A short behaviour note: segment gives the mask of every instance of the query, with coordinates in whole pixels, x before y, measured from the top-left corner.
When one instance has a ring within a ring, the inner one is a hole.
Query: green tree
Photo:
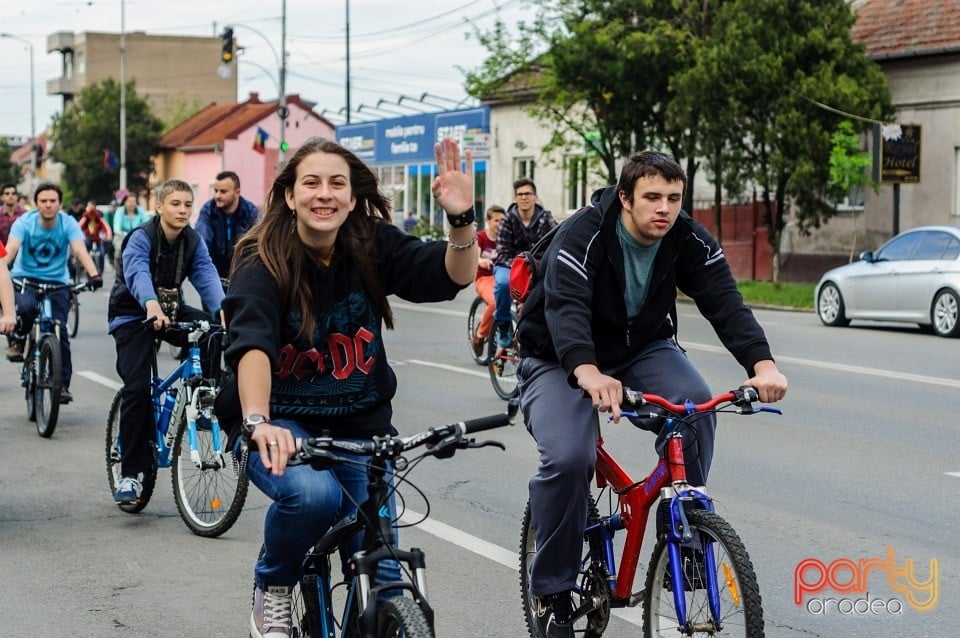
[[[669,117],[669,104],[678,97],[670,80],[680,70],[691,64],[699,34],[709,23],[711,0],[692,1],[682,0],[535,0],[540,16],[534,23],[517,25],[515,36],[501,23],[489,32],[475,34],[491,54],[478,69],[467,73],[466,90],[475,97],[507,97],[518,94],[533,98],[526,109],[554,133],[544,152],[561,151],[563,155],[585,149],[595,151],[598,171],[609,183],[617,182],[619,160],[640,149],[664,148],[686,164],[687,180],[686,204],[692,202],[694,177],[699,164],[695,151],[696,129]]]
[[[16,166],[12,163],[11,158],[12,150],[8,142],[5,138],[0,138],[0,183],[5,183],[10,182],[16,184],[19,182],[19,172]]]
[[[51,156],[65,165],[64,174],[65,189],[81,197],[102,202],[111,200],[119,184],[117,168],[111,169],[105,167],[104,156],[107,151],[119,158],[120,140],[120,85],[111,78],[99,84],[85,87],[75,101],[52,121]],[[163,123],[153,114],[147,101],[136,94],[134,81],[129,81],[126,88],[126,159],[129,191],[140,192],[147,190],[150,171],[150,156],[155,152],[163,130]]]
[[[716,60],[711,73],[702,75],[702,94],[725,94],[727,101],[726,121],[731,126],[725,157],[742,157],[761,193],[765,220],[773,256],[773,279],[779,280],[780,242],[789,218],[801,233],[810,233],[837,212],[832,204],[830,168],[831,135],[847,112],[870,120],[887,120],[893,112],[886,79],[879,67],[864,55],[864,46],[853,42],[850,33],[855,17],[846,0],[733,0],[722,5],[703,54]],[[855,126],[864,132],[869,125],[858,119]]]

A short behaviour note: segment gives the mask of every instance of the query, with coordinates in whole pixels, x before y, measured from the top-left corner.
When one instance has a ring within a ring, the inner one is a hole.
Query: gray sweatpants
[[[538,472],[529,481],[529,497],[538,551],[531,567],[531,593],[537,597],[572,589],[576,583],[583,546],[583,534],[596,458],[597,417],[589,399],[583,398],[580,389],[569,386],[566,374],[558,364],[528,357],[522,360],[518,372],[520,383],[520,400],[526,426],[536,441],[539,458]],[[621,369],[605,371],[632,389],[660,395],[676,404],[688,399],[700,404],[712,396],[706,382],[673,340],[657,340],[646,347],[639,357]],[[716,419],[714,414],[706,414],[696,419],[693,430],[697,436],[684,436],[688,481],[693,485],[705,485],[713,453]],[[656,448],[662,451],[666,433],[661,431],[662,419],[648,428],[657,433]]]

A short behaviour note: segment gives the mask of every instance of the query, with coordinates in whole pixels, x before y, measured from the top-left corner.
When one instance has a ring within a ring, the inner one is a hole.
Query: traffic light
[[[289,145],[285,140],[280,143],[279,147],[281,152],[285,152],[289,149]]]
[[[233,60],[234,56],[235,42],[232,27],[225,27],[222,34],[221,57],[223,63],[228,64]]]

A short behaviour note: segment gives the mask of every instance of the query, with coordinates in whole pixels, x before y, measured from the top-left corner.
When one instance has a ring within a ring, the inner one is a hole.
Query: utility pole
[[[125,73],[125,0],[121,0],[121,22],[120,45],[120,144],[119,171],[119,190],[127,190],[126,139],[126,96]]]
[[[282,166],[285,160],[285,153],[287,148],[286,137],[286,122],[289,114],[289,110],[287,106],[287,101],[285,85],[286,73],[286,0],[282,0],[281,33],[281,49],[279,79],[279,90],[280,92],[278,109],[280,122],[280,141],[279,164]]]
[[[350,66],[350,13],[349,0],[345,0],[346,6],[346,20],[345,24],[346,30],[346,71],[345,88],[346,124],[350,124],[351,100],[350,75],[351,75]]]

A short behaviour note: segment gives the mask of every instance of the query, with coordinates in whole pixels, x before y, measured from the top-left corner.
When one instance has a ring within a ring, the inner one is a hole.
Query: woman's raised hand
[[[435,151],[437,166],[437,175],[433,182],[432,192],[439,205],[448,213],[452,215],[458,215],[473,207],[474,203],[473,168],[472,154],[468,150],[465,154],[466,165],[465,170],[461,168],[461,159],[459,146],[455,140],[448,137],[435,144]]]

